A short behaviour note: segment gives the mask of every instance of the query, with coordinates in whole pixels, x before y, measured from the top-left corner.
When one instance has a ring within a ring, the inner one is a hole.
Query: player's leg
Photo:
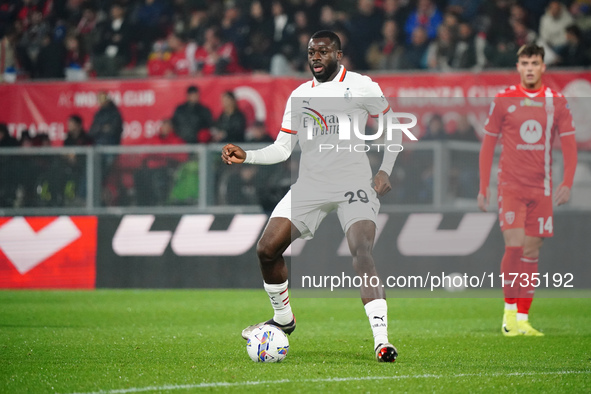
[[[523,253],[523,247],[525,240],[525,232],[524,228],[512,228],[503,231],[503,236],[505,243],[505,250],[501,264],[501,271],[504,280],[503,291],[505,303],[502,327],[502,333],[506,336],[515,336],[520,335],[517,326],[517,301],[519,294],[519,276],[521,273],[521,260]]]
[[[374,340],[374,347],[378,361],[390,362],[394,362],[398,354],[396,349],[388,340],[388,327],[387,304],[385,298],[385,292],[381,281],[370,281],[370,277],[378,278],[372,253],[376,229],[374,221],[369,220],[361,220],[352,224],[346,232],[346,236],[353,259],[353,266],[358,276],[368,278],[366,283],[363,284],[360,290],[361,298],[373,332]]]
[[[277,326],[290,335],[295,329],[295,318],[292,311],[289,299],[288,284],[288,270],[283,257],[283,254],[294,238],[299,237],[299,232],[289,219],[281,217],[272,217],[269,221],[257,245],[257,252],[260,267],[264,281],[264,288],[268,295],[274,311],[274,316],[270,320],[249,326],[242,331],[242,338],[248,339],[253,330],[265,324],[272,324]]]
[[[533,328],[529,322],[529,310],[533,300],[535,289],[534,274],[538,274],[538,264],[539,252],[543,242],[543,238],[539,237],[526,236],[525,239],[523,256],[521,260],[521,272],[527,275],[528,280],[519,290],[519,296],[517,300],[517,318],[518,330],[522,335],[531,336],[543,336],[544,334]]]

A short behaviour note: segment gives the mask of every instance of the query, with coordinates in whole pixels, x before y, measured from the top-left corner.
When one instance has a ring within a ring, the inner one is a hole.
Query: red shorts
[[[524,188],[514,189],[505,187],[499,189],[499,195],[498,199],[499,209],[499,218],[500,226],[502,231],[509,229],[520,228],[524,228],[526,236],[539,237],[553,237],[553,213],[552,196],[545,196],[543,190],[523,187]]]

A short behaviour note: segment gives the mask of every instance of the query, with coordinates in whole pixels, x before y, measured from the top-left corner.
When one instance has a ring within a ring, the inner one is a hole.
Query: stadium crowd
[[[305,71],[307,44],[310,34],[319,29],[335,30],[342,39],[345,56],[342,64],[354,70],[407,70],[424,69],[442,71],[461,69],[479,70],[490,67],[513,67],[515,50],[522,44],[534,41],[545,46],[547,65],[572,67],[589,66],[591,41],[591,0],[345,0],[247,0],[243,1],[199,0],[2,0],[0,7],[0,68],[4,81],[31,78],[61,78],[77,80],[95,77],[188,75],[216,75],[238,73],[268,73],[280,75]]]

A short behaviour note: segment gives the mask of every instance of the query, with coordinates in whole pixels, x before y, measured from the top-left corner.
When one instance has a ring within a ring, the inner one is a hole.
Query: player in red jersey
[[[539,251],[545,238],[553,235],[553,204],[561,205],[569,201],[577,160],[577,150],[574,125],[567,101],[564,96],[543,85],[542,76],[546,68],[544,62],[544,49],[535,44],[521,46],[517,54],[517,67],[521,80],[519,85],[509,87],[495,97],[484,130],[485,134],[480,153],[480,190],[478,196],[478,206],[483,211],[487,210],[490,196],[489,181],[495,146],[500,136],[502,140],[502,151],[499,164],[498,183],[499,220],[505,243],[505,252],[501,264],[501,271],[504,275],[505,308],[502,331],[505,336],[525,335],[530,336],[540,336],[545,335],[532,327],[528,321],[528,313],[533,298],[536,281]],[[564,161],[564,177],[552,200],[552,187],[551,172],[553,139],[559,134]],[[511,287],[514,274],[521,274]]]

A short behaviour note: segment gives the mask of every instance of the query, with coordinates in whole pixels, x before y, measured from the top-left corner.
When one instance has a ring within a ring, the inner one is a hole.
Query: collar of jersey
[[[530,98],[533,98],[538,96],[546,89],[544,85],[542,85],[540,89],[536,90],[531,90],[527,89],[520,84],[519,83],[518,87],[522,92]]]
[[[339,82],[342,82],[345,78],[347,71],[343,65],[340,65],[340,69],[336,76],[334,77],[332,81],[326,81],[329,82],[335,81]],[[319,85],[323,83],[317,81],[315,77],[313,77],[312,86],[313,87],[314,87]]]

